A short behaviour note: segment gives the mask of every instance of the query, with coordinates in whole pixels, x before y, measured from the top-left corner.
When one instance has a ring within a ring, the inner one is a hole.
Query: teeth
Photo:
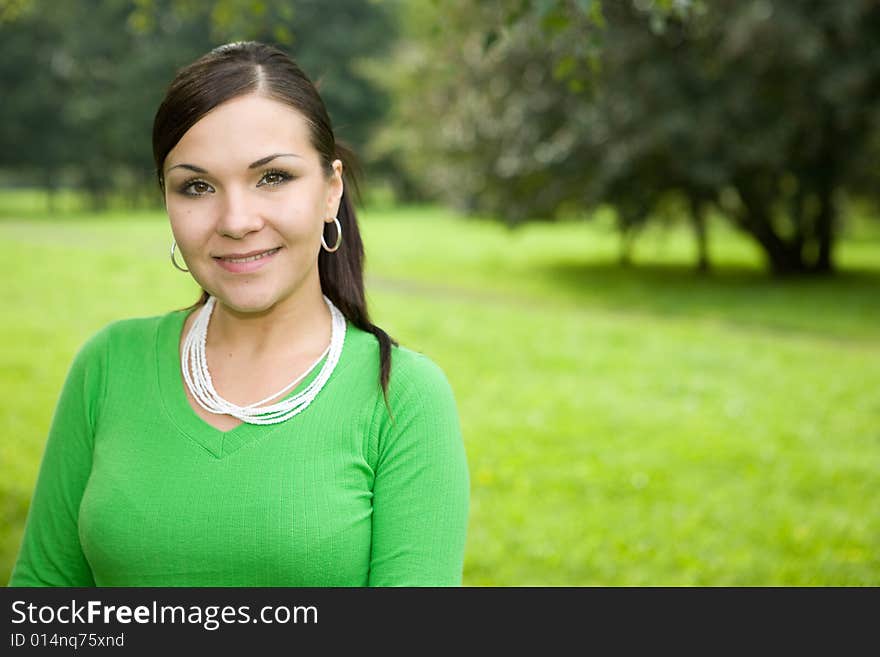
[[[275,253],[278,249],[277,248],[266,252],[252,256],[243,258],[223,258],[223,260],[228,262],[235,263],[245,263],[255,261],[262,258],[266,257]]]

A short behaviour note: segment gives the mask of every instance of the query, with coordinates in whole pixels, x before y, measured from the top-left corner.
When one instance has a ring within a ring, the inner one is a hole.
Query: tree
[[[631,233],[675,199],[686,209],[701,246],[701,264],[707,267],[705,213],[714,208],[758,243],[774,273],[831,272],[842,195],[878,195],[877,136],[880,131],[880,5],[871,0],[826,3],[818,0],[719,0],[692,2],[521,2],[498,7],[459,0],[443,4],[443,16],[410,18],[390,79],[396,98],[394,132],[386,132],[385,143],[412,170],[430,173],[426,189],[462,207],[495,214],[510,224],[555,218],[575,208],[592,208],[607,202],[618,210],[622,229]]]
[[[64,183],[87,189],[95,207],[102,207],[111,193],[132,200],[157,198],[150,143],[153,115],[176,69],[217,45],[234,40],[255,39],[281,46],[291,52],[308,74],[319,81],[329,111],[343,138],[360,149],[385,112],[385,99],[358,70],[360,58],[379,56],[395,32],[393,18],[384,6],[352,0],[339,0],[329,13],[315,0],[302,0],[292,3],[266,3],[253,0],[137,0],[83,0],[60,3],[49,0],[17,0],[0,5],[0,77],[3,81],[4,102],[0,104],[0,169],[15,171],[20,178],[39,181],[50,190]]]
[[[793,1],[772,3],[719,0],[687,18],[667,20],[661,30],[645,30],[647,22],[638,10],[623,4],[607,5],[607,46],[603,55],[603,114],[611,121],[611,143],[628,146],[621,174],[659,192],[677,192],[687,199],[697,223],[702,210],[710,203],[761,246],[774,273],[830,272],[841,194],[857,192],[853,183],[874,169],[867,157],[870,140],[880,129],[876,107],[880,97],[880,65],[876,45],[880,40],[880,4],[858,0],[836,3]]]

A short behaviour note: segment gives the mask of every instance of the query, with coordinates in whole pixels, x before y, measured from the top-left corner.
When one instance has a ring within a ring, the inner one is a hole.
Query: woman
[[[74,359],[55,412],[11,585],[30,586],[460,586],[469,497],[468,473],[454,398],[443,372],[425,356],[398,345],[368,319],[363,286],[363,248],[346,182],[345,154],[335,140],[324,104],[311,82],[284,52],[250,41],[221,46],[178,72],[155,116],[153,135],[154,156],[173,235],[172,262],[198,282],[204,292],[196,306],[157,317],[123,320],[107,326],[88,341]]]

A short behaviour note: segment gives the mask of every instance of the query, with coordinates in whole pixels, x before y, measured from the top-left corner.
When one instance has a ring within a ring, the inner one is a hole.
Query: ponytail
[[[322,249],[318,258],[318,267],[322,291],[340,310],[353,325],[374,335],[379,343],[380,367],[379,382],[383,390],[387,407],[387,388],[390,376],[391,360],[391,347],[399,344],[383,330],[371,322],[366,305],[363,277],[365,255],[353,201],[359,194],[358,180],[360,171],[353,153],[337,141],[336,148],[337,157],[343,162],[344,188],[337,217],[342,227],[342,243],[336,252],[330,253]]]

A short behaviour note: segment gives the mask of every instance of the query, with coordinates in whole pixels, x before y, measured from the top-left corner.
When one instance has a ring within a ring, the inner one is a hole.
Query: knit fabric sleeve
[[[389,384],[389,403],[393,416],[389,417],[380,395],[381,413],[379,422],[373,497],[372,538],[369,586],[460,586],[469,508],[469,474],[458,414],[452,390],[442,370],[425,356],[406,349],[396,349],[392,361],[392,372]]]
[[[54,412],[26,522],[20,550],[8,586],[94,586],[93,575],[81,548],[78,531],[79,506],[91,471],[94,431],[101,402],[106,388],[105,381],[108,353],[108,330],[104,329],[93,336],[80,348],[69,370]]]

